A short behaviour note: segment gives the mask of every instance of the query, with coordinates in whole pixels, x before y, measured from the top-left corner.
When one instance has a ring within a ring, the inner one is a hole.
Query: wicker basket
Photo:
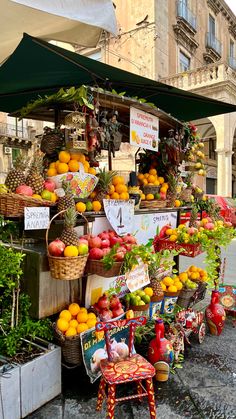
[[[82,364],[83,360],[82,355],[81,342],[80,335],[77,335],[68,337],[64,336],[57,328],[55,323],[53,326],[55,339],[61,348],[64,361],[69,364],[74,365],[80,366]]]
[[[3,193],[5,194],[0,194],[0,214],[6,217],[23,217],[24,215],[24,208],[27,207],[34,207],[51,206],[55,206],[55,204],[49,201],[41,200],[26,196],[18,194],[10,193]]]
[[[140,204],[140,208],[147,208],[154,209],[161,208],[165,208],[167,203],[166,204],[166,200],[154,200],[150,201],[142,200]]]
[[[160,186],[150,185],[144,185],[142,188],[143,192],[146,196],[148,194],[152,194],[154,195],[160,191]]]
[[[187,308],[189,307],[194,295],[196,290],[194,289],[182,289],[180,293],[177,301],[177,305],[181,306],[179,307]]]
[[[52,218],[46,231],[46,245],[50,271],[52,278],[60,280],[73,280],[81,278],[84,274],[85,269],[88,257],[88,255],[79,256],[75,257],[55,257],[50,255],[48,251],[48,236],[50,227],[53,220],[62,213],[66,212],[66,210],[62,210],[53,217]],[[84,215],[80,213],[81,216],[88,222]]]
[[[95,274],[100,276],[108,278],[117,276],[120,274],[121,268],[123,264],[122,262],[114,262],[114,263],[111,269],[107,270],[106,270],[102,261],[100,260],[88,260],[86,268],[86,271],[91,274]]]

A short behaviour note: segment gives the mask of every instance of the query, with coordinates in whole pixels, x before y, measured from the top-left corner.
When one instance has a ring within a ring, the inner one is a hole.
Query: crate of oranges
[[[89,313],[85,307],[80,307],[78,303],[71,303],[68,307],[60,312],[59,317],[54,325],[54,334],[56,339],[58,343],[61,348],[64,361],[68,364],[80,366],[83,360],[82,355],[80,338],[80,334],[85,331],[89,329],[94,327],[97,321],[96,315],[93,312]]]

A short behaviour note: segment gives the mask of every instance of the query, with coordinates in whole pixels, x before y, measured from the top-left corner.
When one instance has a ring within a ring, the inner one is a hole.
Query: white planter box
[[[38,356],[33,360],[21,365],[17,365],[8,373],[11,374],[8,379],[0,375],[1,383],[1,391],[4,411],[1,406],[1,397],[0,400],[0,419],[19,419],[25,417],[61,393],[61,348],[55,345],[49,344],[42,340],[37,340],[37,343],[31,344],[42,350],[42,355]]]

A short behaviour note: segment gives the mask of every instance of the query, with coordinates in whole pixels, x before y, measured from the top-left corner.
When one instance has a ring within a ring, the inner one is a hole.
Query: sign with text
[[[158,151],[159,135],[159,119],[155,116],[149,113],[140,110],[132,107],[130,109],[130,144],[137,147],[141,147],[149,150]]]
[[[132,232],[133,228],[134,212],[134,200],[109,200],[103,199],[104,210],[107,218],[112,227],[118,235],[124,235]]]
[[[149,284],[150,282],[148,271],[148,265],[145,264],[141,262],[139,265],[135,265],[132,270],[128,272],[125,274],[126,278],[126,284],[131,293]]]
[[[49,214],[49,207],[25,207],[24,210],[24,229],[27,230],[35,230],[46,229],[48,228],[50,219]]]

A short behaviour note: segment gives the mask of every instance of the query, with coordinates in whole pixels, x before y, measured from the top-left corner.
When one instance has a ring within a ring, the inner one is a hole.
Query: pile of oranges
[[[58,156],[58,160],[55,162],[50,163],[49,167],[47,171],[47,176],[50,177],[55,176],[59,174],[63,174],[69,172],[78,172],[80,169],[80,164],[78,163],[83,163],[85,173],[96,175],[96,171],[94,168],[90,167],[90,165],[88,161],[88,157],[81,153],[71,153],[68,151],[64,150],[59,152]]]
[[[138,173],[138,178],[140,187],[147,186],[160,186],[159,192],[160,192],[160,195],[166,195],[169,186],[167,182],[165,182],[164,178],[159,176],[158,177],[157,170],[153,168],[151,169],[150,169],[148,173],[142,174],[143,173]],[[149,200],[160,199],[159,193],[156,194],[149,193],[147,194],[142,194],[141,199],[144,200]]]
[[[126,186],[124,177],[120,175],[113,176],[112,183],[109,188],[108,192],[106,196],[106,199],[125,200],[129,199],[128,187]],[[90,199],[95,199],[97,194],[96,190],[90,194]]]
[[[68,308],[61,311],[58,319],[56,323],[57,329],[61,332],[67,337],[78,335],[82,332],[94,327],[97,321],[96,315],[93,313],[88,313],[86,307],[81,307],[76,303],[71,303]]]
[[[173,275],[173,277],[167,276],[163,278],[161,282],[160,281],[163,291],[166,292],[172,293],[174,294],[181,290],[183,288],[183,284],[182,283],[177,275]]]
[[[203,269],[195,266],[196,265],[191,265],[186,271],[179,274],[179,276],[180,280],[184,283],[185,282],[189,279],[195,282],[207,282],[208,280],[208,276],[207,272]]]

